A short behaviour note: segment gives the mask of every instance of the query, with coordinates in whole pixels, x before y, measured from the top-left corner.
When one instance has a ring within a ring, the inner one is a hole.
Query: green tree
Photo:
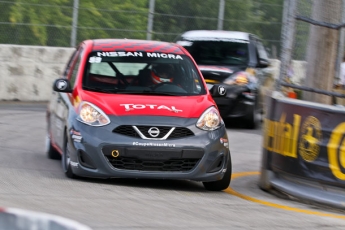
[[[146,35],[147,15],[148,11],[147,6],[147,0],[137,0],[134,2],[131,0],[121,0],[103,1],[83,0],[80,6],[78,24],[78,40],[80,41],[91,38],[138,38],[145,39]]]
[[[218,18],[219,0],[187,0],[189,1],[181,0],[168,1],[166,0],[156,0],[155,14],[154,17],[154,25],[153,29],[154,33],[153,39],[160,40],[173,41],[177,35],[183,32],[188,30],[201,29],[217,29]]]
[[[9,22],[13,23],[13,27],[16,27],[16,38],[20,44],[31,44],[48,45],[51,43],[58,45],[65,45],[65,37],[69,35],[65,27],[71,25],[71,17],[66,14],[65,5],[71,2],[68,0],[49,0],[42,4],[40,0],[28,0],[24,3],[20,0],[14,0],[14,4],[10,8]]]
[[[10,3],[6,3],[7,7],[0,7],[0,23],[4,22],[5,33],[0,35],[1,43],[56,46],[70,46],[73,15],[73,0],[14,0]],[[100,38],[134,38],[145,39],[148,21],[149,0],[104,0],[100,1],[88,0],[79,0],[77,31],[77,42],[87,39]],[[187,30],[204,29],[209,30],[218,28],[219,0],[155,0],[155,10],[153,26],[153,39],[158,40],[173,41],[178,35]],[[281,0],[225,0],[224,29],[245,31],[257,34],[265,40],[280,40],[280,26],[282,6],[278,4]],[[10,33],[11,37],[5,36]]]
[[[55,46],[69,46],[70,42],[72,21],[73,17],[73,0],[47,0],[43,3],[39,0],[26,0],[26,3],[21,0],[14,0],[14,4],[11,5],[8,15],[8,21],[12,23],[12,29],[15,33],[16,43]],[[147,21],[147,0],[136,0],[135,3],[130,0],[97,1],[89,0],[82,0],[79,5],[77,38],[78,42],[86,39],[99,38],[108,38],[112,37],[119,38],[128,37],[129,33],[133,33],[130,37],[144,39],[146,34],[145,32]]]

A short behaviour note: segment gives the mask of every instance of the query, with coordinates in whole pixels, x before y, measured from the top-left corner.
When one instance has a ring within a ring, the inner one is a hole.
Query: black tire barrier
[[[345,107],[322,104],[287,98],[275,91],[266,101],[267,111],[263,127],[263,141],[262,150],[261,173],[259,183],[260,188],[267,191],[277,190],[304,201],[322,204],[341,209],[345,209]]]

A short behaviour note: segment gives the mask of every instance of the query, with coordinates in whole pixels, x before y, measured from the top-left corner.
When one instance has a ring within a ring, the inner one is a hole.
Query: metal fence
[[[334,102],[334,98],[338,97],[340,98],[345,97],[337,92],[334,87],[339,77],[340,64],[344,54],[344,39],[345,13],[345,0],[285,0],[282,33],[281,65],[279,80],[276,89],[280,91],[280,83],[284,86],[291,87],[304,94],[301,98],[307,100],[329,104]],[[293,77],[298,74],[299,78]],[[296,73],[296,70],[300,71],[301,73]],[[328,98],[321,95],[329,96]]]
[[[125,0],[104,0],[100,1],[82,0],[66,0],[62,1],[44,0],[0,0],[0,44],[9,44],[55,46],[73,46],[83,40],[91,38],[127,38],[150,39],[168,41],[172,41],[184,31],[197,29],[218,30],[239,30],[253,33],[262,38],[265,44],[270,51],[272,58],[278,57],[280,48],[280,37],[282,21],[283,4],[281,0],[164,0],[137,0],[133,1]]]

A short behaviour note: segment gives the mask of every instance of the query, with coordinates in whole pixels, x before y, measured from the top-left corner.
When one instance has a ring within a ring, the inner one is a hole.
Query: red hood
[[[128,116],[126,115],[157,116],[171,116],[189,118],[197,118],[208,108],[214,104],[212,97],[209,95],[187,96],[161,96],[117,94],[109,94],[85,91],[79,93],[79,97],[74,100],[75,102],[86,101],[92,103],[104,111],[107,115]]]

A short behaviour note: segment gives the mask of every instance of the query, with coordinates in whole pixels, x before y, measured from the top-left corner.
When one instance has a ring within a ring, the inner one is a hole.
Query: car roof
[[[115,51],[138,52],[156,52],[176,54],[185,54],[182,47],[180,45],[168,42],[148,40],[130,39],[95,39],[86,41],[86,43],[92,43],[92,51],[103,51],[108,52]]]
[[[209,41],[216,40],[240,40],[249,41],[250,37],[252,34],[244,32],[236,31],[215,30],[190,30],[192,31],[187,31],[182,34],[181,37],[186,40],[196,41],[197,40]]]

